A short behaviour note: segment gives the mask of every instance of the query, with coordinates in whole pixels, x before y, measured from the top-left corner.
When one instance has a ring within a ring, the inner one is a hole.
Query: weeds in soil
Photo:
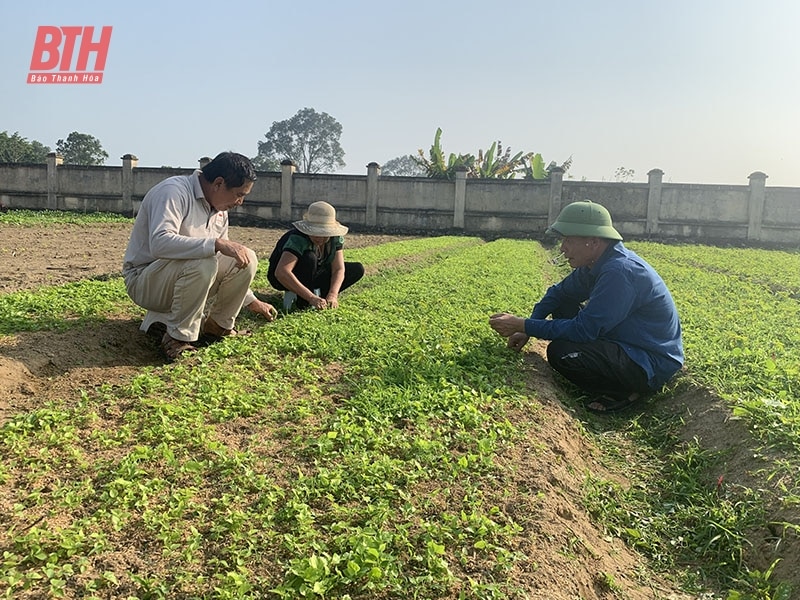
[[[525,595],[512,574],[520,559],[516,542],[522,531],[503,503],[504,474],[495,457],[519,439],[520,432],[508,417],[508,408],[535,410],[536,401],[517,378],[518,365],[485,323],[488,315],[502,308],[523,315],[556,276],[542,247],[533,242],[501,240],[486,244],[472,238],[429,238],[348,251],[348,257],[365,263],[369,274],[336,311],[295,313],[253,334],[211,346],[178,363],[142,372],[123,388],[103,387],[74,399],[11,416],[0,430],[0,484],[3,488],[0,581],[8,598],[21,594],[98,598],[110,596],[256,598],[444,597],[501,598]],[[654,412],[646,417],[589,420],[586,427],[609,460],[624,464],[629,485],[588,477],[586,483],[587,508],[610,532],[648,556],[659,570],[681,574],[694,590],[729,590],[728,599],[788,599],[789,586],[773,580],[776,563],[761,571],[749,566],[747,532],[766,523],[769,497],[758,490],[708,479],[720,458],[695,442],[676,442],[677,419]],[[796,333],[775,323],[777,314],[795,316],[790,292],[757,311],[767,296],[751,289],[736,305],[739,315],[712,310],[694,294],[721,285],[718,269],[684,270],[679,248],[651,244],[640,250],[666,276],[684,320],[690,377],[737,401],[738,417],[751,424],[759,439],[776,453],[795,446],[799,430],[792,407]],[[117,279],[0,296],[0,319],[6,335],[35,328],[55,328],[132,309]],[[731,337],[732,320],[747,318],[774,354],[772,371],[764,356]],[[798,506],[796,463],[790,457],[774,462],[784,505]],[[621,593],[615,576],[601,572],[596,583],[613,595]],[[727,358],[738,358],[744,382],[723,366]],[[760,272],[755,287],[777,283],[768,273]],[[255,288],[266,289],[262,264]],[[698,273],[714,280],[707,287]]]
[[[26,331],[61,330],[83,323],[103,320],[112,314],[128,314],[132,316],[142,314],[141,309],[131,306],[121,276],[110,280],[88,280],[56,286],[44,286],[32,291],[20,291],[0,296],[0,336]]]
[[[598,438],[609,461],[616,457],[632,480],[626,485],[589,477],[585,489],[587,507],[611,531],[667,570],[681,570],[688,586],[697,591],[709,587],[728,590],[727,599],[773,600],[791,598],[792,586],[773,577],[780,556],[762,570],[751,565],[758,550],[751,547],[749,536],[760,531],[779,548],[782,540],[797,539],[797,522],[772,522],[771,513],[797,514],[800,480],[796,450],[800,448],[800,405],[794,399],[799,380],[800,338],[793,324],[798,311],[800,254],[790,252],[667,246],[643,242],[631,245],[648,258],[667,281],[675,297],[683,321],[689,382],[708,386],[731,403],[733,416],[749,426],[753,438],[740,440],[761,463],[760,472],[747,474],[763,483],[755,489],[744,483],[730,482],[721,476],[726,458],[724,451],[710,452],[696,441],[680,442],[676,432],[681,423],[672,416],[658,417],[655,411],[631,420],[611,420]],[[631,457],[636,458],[636,468],[631,469]]]
[[[0,213],[0,224],[9,224],[25,226],[59,224],[89,225],[93,223],[132,223],[134,219],[117,214],[100,212],[94,213],[80,213],[64,211],[43,210],[39,211],[15,209]]]
[[[513,428],[503,417],[502,406],[515,392],[501,387],[512,367],[494,342],[484,324],[489,295],[453,320],[451,304],[427,293],[445,282],[445,262],[460,273],[475,257],[476,239],[421,244],[428,268],[396,269],[377,285],[366,284],[336,312],[298,314],[261,329],[249,341],[230,340],[197,353],[190,361],[142,372],[126,389],[86,395],[73,410],[49,406],[11,419],[4,426],[3,470],[14,508],[4,554],[5,582],[12,594],[34,589],[55,595],[114,595],[258,597],[268,594],[293,598],[366,594],[399,594],[410,588],[432,597],[454,589],[485,598],[509,595],[515,584],[502,578],[517,558],[509,543],[520,529],[486,493],[499,474],[491,456],[513,436]],[[132,539],[140,552],[149,547],[160,557],[154,564],[105,571],[100,565]],[[465,564],[483,564],[485,572],[464,577]],[[426,325],[412,317],[420,311],[427,313]],[[371,260],[367,249],[359,258]]]
[[[767,525],[770,494],[764,490],[729,484],[713,474],[724,462],[724,457],[704,450],[696,441],[681,444],[664,432],[676,426],[674,422],[651,415],[646,418],[641,416],[598,438],[604,451],[635,442],[636,465],[624,464],[629,481],[623,486],[618,482],[588,476],[584,488],[586,508],[611,534],[619,537],[648,557],[664,572],[681,573],[687,587],[696,593],[711,589],[729,590],[726,599],[777,600],[791,597],[789,584],[771,579],[774,566],[763,572],[749,566],[748,555],[751,551],[748,534]],[[623,451],[616,461],[619,468],[619,457],[630,461],[632,453]],[[615,453],[611,451],[604,454],[607,458]]]

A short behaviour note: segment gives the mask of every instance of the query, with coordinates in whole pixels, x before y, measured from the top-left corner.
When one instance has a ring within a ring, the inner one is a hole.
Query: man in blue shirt
[[[490,317],[490,326],[508,341],[507,346],[519,352],[531,337],[552,340],[547,349],[547,358],[553,368],[590,395],[586,408],[596,412],[608,412],[624,408],[644,396],[659,390],[684,364],[680,322],[674,302],[663,280],[649,264],[623,245],[621,236],[613,226],[609,212],[601,205],[586,200],[568,204],[548,230],[562,235],[561,250],[574,270],[559,283],[549,288],[527,319],[507,313],[498,313]]]

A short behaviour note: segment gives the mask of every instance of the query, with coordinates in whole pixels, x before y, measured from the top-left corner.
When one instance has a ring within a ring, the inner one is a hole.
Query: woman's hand
[[[318,310],[325,310],[328,306],[327,300],[315,294],[309,301],[309,305]]]

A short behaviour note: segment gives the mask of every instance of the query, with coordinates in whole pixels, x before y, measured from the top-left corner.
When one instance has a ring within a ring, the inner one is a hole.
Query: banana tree
[[[462,155],[458,155],[451,153],[445,162],[445,156],[441,146],[441,136],[442,132],[441,128],[437,128],[433,144],[429,151],[429,155],[427,158],[422,149],[418,150],[418,157],[413,157],[416,163],[424,169],[427,177],[453,179],[457,168],[462,166],[467,168],[468,172],[472,168],[476,158],[472,154]]]
[[[485,154],[480,149],[478,152],[478,158],[468,176],[478,178],[492,178],[507,179],[514,178],[518,172],[524,172],[525,162],[532,153],[519,152],[512,157],[509,146],[504,151],[500,140],[492,144]]]
[[[573,160],[572,155],[559,166],[554,160],[546,166],[540,153],[535,154],[531,153],[527,158],[527,164],[523,167],[524,177],[526,179],[545,180],[550,179],[552,170],[557,167],[561,168],[565,173],[570,167]]]
[[[442,130],[438,127],[427,157],[422,149],[418,149],[418,156],[412,156],[413,161],[422,168],[427,177],[453,179],[457,168],[462,167],[466,169],[468,178],[487,178],[510,179],[519,174],[526,179],[534,179],[545,180],[550,178],[551,169],[557,165],[553,162],[546,166],[541,154],[530,152],[518,152],[512,157],[510,147],[504,149],[500,141],[493,142],[486,152],[479,148],[477,157],[471,154],[449,154],[446,159],[441,143]],[[572,156],[560,166],[566,171],[572,163]]]

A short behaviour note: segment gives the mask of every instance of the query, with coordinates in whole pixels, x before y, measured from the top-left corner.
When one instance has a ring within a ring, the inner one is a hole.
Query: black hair
[[[222,177],[227,188],[234,188],[242,186],[247,181],[255,182],[257,178],[255,170],[249,158],[243,155],[229,151],[220,153],[210,162],[201,169],[202,174],[205,180],[212,183],[218,177]]]

